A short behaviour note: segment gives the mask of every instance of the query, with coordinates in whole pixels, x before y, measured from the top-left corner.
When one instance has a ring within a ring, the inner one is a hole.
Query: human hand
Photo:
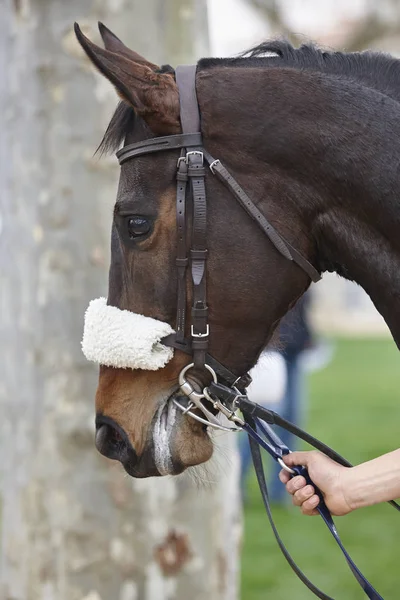
[[[340,516],[349,513],[352,509],[346,497],[346,482],[351,472],[351,468],[343,467],[320,452],[312,451],[308,452],[293,452],[282,458],[287,466],[305,466],[313,483],[317,486],[322,493],[327,507],[333,515]],[[292,495],[293,504],[300,507],[303,514],[311,516],[319,514],[316,508],[320,501],[313,486],[308,484],[303,476],[293,476],[284,469],[279,474],[280,481],[285,484],[288,493]]]

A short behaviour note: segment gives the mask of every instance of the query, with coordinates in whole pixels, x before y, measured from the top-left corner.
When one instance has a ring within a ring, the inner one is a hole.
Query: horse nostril
[[[96,447],[100,453],[108,458],[118,460],[122,462],[132,458],[135,454],[133,449],[130,444],[125,433],[116,425],[111,422],[105,423],[97,423],[97,428],[95,442]]]
[[[109,425],[103,424],[98,429],[96,433],[95,442],[96,447],[101,454],[108,457],[112,454],[117,450],[118,445],[122,440],[121,436]]]
[[[120,461],[125,467],[128,463],[131,468],[137,463],[138,457],[124,429],[111,418],[103,415],[97,415],[96,420],[96,429],[95,444],[98,451],[103,455],[111,459]]]

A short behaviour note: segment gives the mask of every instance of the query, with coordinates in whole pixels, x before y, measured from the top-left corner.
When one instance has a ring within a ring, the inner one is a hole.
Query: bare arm
[[[324,455],[316,451],[308,452],[293,452],[283,459],[288,466],[295,465],[303,465],[307,467],[310,477],[323,493],[326,504],[334,515],[343,515],[355,509],[398,498],[400,497],[400,449],[399,449],[372,460],[350,468],[342,467]],[[285,471],[281,471],[280,476],[281,481],[286,484],[287,491],[293,496],[293,503],[301,508],[303,513],[309,515],[317,514],[316,507],[318,505],[319,499],[312,486],[308,485],[303,477],[299,476],[290,479],[290,475]]]

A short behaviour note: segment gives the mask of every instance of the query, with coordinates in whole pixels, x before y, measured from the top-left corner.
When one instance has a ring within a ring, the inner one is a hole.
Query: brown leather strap
[[[255,221],[267,236],[278,251],[287,259],[296,262],[310,277],[315,283],[321,279],[321,275],[309,261],[308,261],[280,234],[276,230],[255,205],[243,189],[218,159],[214,159],[208,152],[204,152],[205,157],[210,166],[212,173],[228,188],[244,209]]]
[[[206,260],[207,256],[206,237],[207,228],[206,213],[205,173],[203,152],[202,145],[186,153],[186,160],[188,167],[188,174],[191,184],[191,192],[193,213],[192,226],[192,241],[190,255],[193,290],[193,296],[191,328],[193,359],[196,367],[204,367],[208,345],[208,310],[206,298]],[[184,65],[177,67],[175,74],[180,97],[180,115],[182,130],[184,134],[200,131],[200,118],[195,84],[196,72],[196,65]]]
[[[180,99],[180,116],[182,129],[183,133],[187,133],[200,132],[200,117],[197,98],[195,81],[197,65],[181,65],[176,68],[175,72],[176,82],[178,87]]]
[[[186,305],[186,271],[188,263],[187,252],[186,227],[186,193],[188,178],[188,166],[186,162],[185,150],[183,148],[181,152],[181,157],[178,162],[177,177],[176,208],[177,234],[177,247],[176,262],[178,279],[177,292],[176,336],[178,340],[183,341],[185,337]]]
[[[127,145],[120,149],[116,154],[120,164],[121,165],[128,160],[137,156],[149,154],[155,152],[177,149],[201,146],[202,143],[201,132],[192,133],[187,133],[148,139],[143,141]]]
[[[208,322],[208,309],[206,297],[206,261],[207,257],[206,234],[207,230],[206,213],[205,170],[203,163],[203,153],[195,151],[187,154],[189,165],[188,173],[191,181],[193,208],[192,245],[190,253],[192,281],[193,285],[192,324],[191,331],[194,362],[196,367],[204,367],[209,335]]]
[[[206,354],[206,363],[214,370],[218,377],[218,381],[227,386],[234,386],[241,391],[245,390],[252,380],[251,376],[247,373],[241,376],[235,374],[209,354]],[[171,334],[161,339],[161,343],[165,345],[179,350],[189,355],[193,355],[192,344],[192,340],[186,338],[182,340],[178,339],[177,334]]]

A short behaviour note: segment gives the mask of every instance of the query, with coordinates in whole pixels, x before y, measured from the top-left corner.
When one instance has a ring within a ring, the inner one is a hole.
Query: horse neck
[[[329,207],[317,217],[314,223],[314,234],[318,243],[320,265],[324,270],[335,271],[340,275],[359,284],[368,294],[378,310],[385,320],[399,348],[400,348],[400,255],[395,249],[393,243],[371,223],[339,207]]]
[[[336,135],[331,135],[335,128],[329,127],[328,151],[325,134],[323,143],[317,141],[318,152],[307,159],[312,167],[311,177],[314,182],[314,189],[318,194],[318,207],[315,211],[315,195],[311,202],[314,214],[310,216],[310,193],[305,196],[303,207],[311,225],[313,237],[317,241],[319,265],[324,270],[335,271],[340,275],[359,284],[366,291],[385,320],[399,348],[400,340],[400,184],[397,158],[400,152],[400,128],[398,124],[400,115],[400,105],[388,99],[374,97],[372,103],[372,111],[368,112],[365,105],[364,124],[360,118],[351,124],[351,116],[346,128],[343,123]],[[379,114],[375,114],[374,102],[378,99],[380,104]]]
[[[317,241],[320,267],[335,271],[340,275],[359,284],[369,295],[377,309],[384,318],[399,348],[400,342],[400,185],[397,163],[400,150],[400,130],[396,123],[395,130],[389,132],[392,123],[400,118],[400,107],[391,105],[385,124],[385,111],[364,128],[354,127],[352,141],[347,140],[341,145],[341,134],[333,142],[336,146],[335,158],[316,163],[316,176],[330,188],[321,195],[322,203],[312,223],[313,238]]]
[[[317,246],[317,258],[323,270],[333,270],[363,286],[386,321],[396,342],[400,348],[400,215],[398,157],[400,153],[400,108],[398,102],[377,91],[349,81],[319,73],[298,71],[291,69],[225,69],[200,72],[199,84],[206,141],[213,155],[227,156],[234,172],[239,173],[254,198],[260,198],[260,205],[281,233],[303,253],[307,253],[313,239]]]

